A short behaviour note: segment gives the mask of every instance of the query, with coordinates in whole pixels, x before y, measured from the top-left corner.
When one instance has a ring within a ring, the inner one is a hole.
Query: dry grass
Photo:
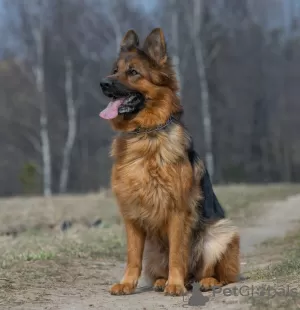
[[[16,234],[28,231],[52,230],[59,230],[62,221],[69,220],[76,224],[87,227],[96,219],[101,218],[108,225],[111,223],[120,223],[120,219],[115,201],[109,193],[103,192],[99,194],[77,195],[69,195],[53,197],[51,200],[47,200],[42,197],[18,197],[6,199],[0,199],[0,235],[12,234]],[[283,199],[289,196],[300,192],[300,184],[279,184],[275,185],[242,185],[216,186],[215,189],[217,196],[231,218],[239,220],[252,215],[256,215],[264,202]]]
[[[88,226],[96,219],[100,218],[104,221],[113,222],[119,221],[117,214],[117,208],[114,199],[103,194],[73,195],[57,196],[49,200],[39,197],[18,197],[6,199],[0,199],[0,236],[12,232],[18,233],[30,230],[53,229],[58,229],[62,221],[69,220],[77,224]]]
[[[288,281],[287,279],[291,278],[292,279],[300,274],[300,259],[299,261],[300,253],[300,224],[299,227],[282,238],[276,238],[268,240],[263,243],[257,248],[261,255],[268,253],[269,256],[273,257],[277,256],[277,261],[273,263],[262,269],[258,269],[251,272],[251,278],[257,280],[263,280],[278,279],[281,281]]]
[[[279,200],[283,200],[289,196],[300,193],[300,184],[271,184],[267,185],[241,185],[219,186],[215,186],[216,194],[230,217],[241,225],[246,221],[248,222],[253,216],[257,216],[263,209],[264,203]]]
[[[262,243],[258,248],[258,253],[263,256],[267,253],[269,257],[276,257],[276,261],[273,263],[263,268],[253,270],[247,274],[253,281],[266,282],[266,287],[269,285],[271,289],[270,293],[266,292],[265,296],[255,296],[248,300],[251,304],[251,310],[286,309],[300,309],[300,303],[299,297],[300,287],[299,280],[300,268],[300,224],[298,228],[288,234],[283,238],[274,238]],[[296,289],[296,295],[292,295],[288,290],[292,288]],[[280,289],[286,293],[284,294],[280,293]]]

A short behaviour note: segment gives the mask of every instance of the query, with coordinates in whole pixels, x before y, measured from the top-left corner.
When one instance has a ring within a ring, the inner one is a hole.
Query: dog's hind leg
[[[240,238],[238,234],[234,235],[227,248],[225,252],[217,263],[215,267],[215,274],[217,279],[224,285],[232,283],[238,282],[240,273],[240,262],[239,258],[240,248],[239,246]]]
[[[206,291],[211,289],[216,286],[219,287],[231,283],[237,282],[239,277],[240,265],[239,255],[240,251],[239,243],[240,239],[235,227],[231,226],[229,220],[220,220],[209,228],[208,229],[207,234],[204,239],[203,262],[202,268],[198,273],[197,280],[200,282],[201,290]]]

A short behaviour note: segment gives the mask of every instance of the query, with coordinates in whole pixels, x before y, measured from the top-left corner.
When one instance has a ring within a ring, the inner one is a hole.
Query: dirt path
[[[77,310],[94,309],[121,310],[180,309],[186,308],[194,309],[201,308],[200,306],[194,307],[188,305],[187,301],[188,297],[166,297],[161,293],[157,293],[144,287],[141,280],[140,287],[135,294],[128,296],[111,296],[107,291],[111,284],[119,280],[122,276],[124,266],[111,262],[101,263],[101,269],[97,265],[91,266],[89,273],[93,277],[89,278],[75,280],[71,287],[55,288],[44,293],[44,303],[37,302],[26,306],[15,307],[9,309],[28,310],[42,309]],[[248,256],[254,253],[255,249],[254,246],[270,238],[283,236],[296,225],[300,218],[300,195],[290,197],[284,201],[268,204],[263,215],[256,219],[253,226],[240,229],[241,235],[242,261],[242,271],[247,263],[256,263]],[[220,293],[215,296],[211,292],[203,294],[210,299],[203,308],[208,309],[249,309],[249,305],[241,302],[242,298],[234,296],[227,297]],[[245,284],[248,286],[252,284],[249,280],[244,283],[241,282],[237,284],[227,286],[227,288],[240,287]]]
[[[273,238],[282,237],[298,223],[300,219],[300,195],[290,196],[287,200],[267,204],[266,208],[266,212],[259,217],[255,222],[253,226],[241,229],[241,237],[242,235],[241,248],[243,253],[248,254],[254,250],[254,246],[259,244],[268,239]]]

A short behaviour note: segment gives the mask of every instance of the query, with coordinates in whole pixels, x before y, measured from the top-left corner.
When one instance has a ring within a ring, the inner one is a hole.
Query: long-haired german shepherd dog
[[[211,181],[203,163],[194,150],[191,138],[181,121],[183,110],[177,95],[178,87],[175,74],[168,55],[162,29],[156,28],[150,33],[141,48],[137,34],[132,29],[126,33],[121,43],[120,52],[110,75],[103,79],[100,83],[104,95],[111,98],[111,103],[99,114],[103,118],[109,120],[114,130],[119,131],[119,135],[114,139],[111,153],[114,159],[112,171],[112,189],[116,197],[125,225],[127,236],[127,263],[125,273],[120,283],[113,285],[110,290],[111,294],[118,295],[133,293],[137,285],[142,269],[146,277],[151,280],[155,291],[164,291],[166,295],[183,295],[190,281],[199,281],[202,290],[208,290],[215,286],[220,286],[237,281],[239,273],[239,235],[236,228],[225,217],[224,212],[213,191]]]

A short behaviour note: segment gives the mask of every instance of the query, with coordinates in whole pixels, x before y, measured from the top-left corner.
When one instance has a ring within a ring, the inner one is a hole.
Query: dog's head
[[[176,93],[178,91],[176,77],[170,59],[167,54],[166,44],[162,30],[156,27],[147,37],[142,47],[139,46],[139,39],[137,35],[133,30],[129,30],[125,35],[121,43],[119,56],[114,65],[111,74],[102,80],[100,84],[103,94],[111,99],[110,104],[99,114],[102,118],[110,120],[115,130],[132,131],[139,127],[144,127],[146,128],[158,126],[166,122],[171,114],[178,113],[181,109]]]

